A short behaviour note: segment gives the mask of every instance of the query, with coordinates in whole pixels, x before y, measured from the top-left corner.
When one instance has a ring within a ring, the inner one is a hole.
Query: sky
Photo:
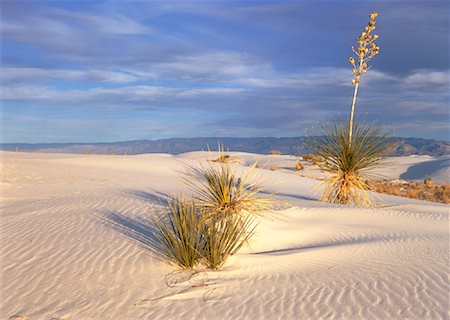
[[[0,142],[103,142],[180,137],[281,137],[302,136],[325,121],[348,116],[353,93],[352,68],[347,60],[372,11],[378,11],[377,30],[380,54],[372,60],[372,68],[361,80],[356,107],[357,118],[382,125],[395,136],[449,140],[449,1],[443,1],[225,1],[163,1],[7,1],[1,0],[1,121]]]

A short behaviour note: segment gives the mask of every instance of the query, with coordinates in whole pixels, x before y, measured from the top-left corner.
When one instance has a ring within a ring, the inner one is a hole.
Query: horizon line
[[[149,139],[120,140],[113,141],[107,142],[92,142],[94,141],[88,142],[0,142],[0,145],[26,144],[30,145],[49,144],[70,144],[74,145],[101,144],[111,144],[128,142],[147,141],[151,142],[167,140],[180,139],[287,139],[304,138],[308,138],[308,136],[283,136],[279,137],[273,136],[265,136],[257,137],[259,136],[249,137],[243,137],[209,136],[202,137],[198,136],[196,137],[173,137],[169,138]],[[419,139],[450,143],[450,139],[446,140],[437,139],[433,138],[413,137],[392,136],[387,139]]]

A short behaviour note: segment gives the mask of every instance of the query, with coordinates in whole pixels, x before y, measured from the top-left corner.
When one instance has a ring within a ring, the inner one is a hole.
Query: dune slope
[[[0,318],[51,319],[251,319],[449,319],[449,206],[379,194],[380,208],[363,209],[329,205],[318,202],[318,192],[313,190],[318,181],[299,176],[293,171],[274,171],[257,169],[257,174],[271,184],[270,191],[286,204],[276,211],[282,219],[261,219],[253,241],[227,263],[221,272],[184,272],[159,261],[150,217],[160,210],[168,194],[186,191],[179,179],[189,165],[196,165],[203,154],[118,156],[14,153],[2,152],[2,204],[0,230],[1,295]]]

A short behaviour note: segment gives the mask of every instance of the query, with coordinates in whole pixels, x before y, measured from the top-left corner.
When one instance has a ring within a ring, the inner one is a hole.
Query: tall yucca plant
[[[349,134],[350,129],[348,123],[342,123],[339,119],[332,123],[323,125],[319,130],[318,136],[312,137],[308,145],[309,149],[324,159],[320,166],[332,175],[324,181],[325,187],[321,200],[327,202],[343,204],[351,204],[359,206],[371,206],[371,201],[367,191],[374,175],[370,173],[371,169],[377,166],[382,159],[381,155],[385,149],[386,134],[382,132],[382,128],[369,124],[364,124],[354,123],[352,141]]]
[[[178,265],[184,269],[193,269],[200,261],[202,257],[203,242],[204,244],[203,234],[205,226],[203,217],[198,207],[193,199],[186,199],[182,197],[168,199],[168,208],[163,211],[163,215],[157,217],[155,223],[158,231],[156,236],[160,244],[164,260],[169,263]]]
[[[358,49],[352,48],[353,52],[357,55],[356,60],[353,56],[348,59],[352,65],[354,78],[352,82],[354,90],[350,115],[348,123],[342,123],[339,119],[333,123],[323,125],[319,130],[318,137],[311,137],[309,148],[324,159],[323,168],[332,174],[325,181],[325,190],[321,199],[327,202],[345,204],[352,204],[360,206],[371,206],[371,201],[367,191],[369,187],[368,183],[372,178],[366,173],[378,164],[386,145],[385,140],[386,136],[378,126],[357,123],[354,118],[356,99],[361,78],[371,67],[367,63],[379,53],[379,48],[374,41],[378,39],[378,35],[374,34],[377,12],[371,12],[370,20],[364,31],[357,37]]]
[[[205,164],[202,164],[199,169],[193,169],[190,175],[184,179],[187,186],[192,190],[199,205],[203,207],[205,212],[222,215],[237,214],[244,212],[257,215],[263,215],[265,211],[269,210],[274,203],[274,200],[263,198],[258,196],[265,188],[258,183],[250,182],[257,164],[256,162],[243,177],[238,177],[234,169],[227,163],[217,163],[209,161]]]

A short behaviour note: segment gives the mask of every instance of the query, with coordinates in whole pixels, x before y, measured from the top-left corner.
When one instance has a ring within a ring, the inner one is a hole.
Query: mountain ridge
[[[207,150],[210,147],[212,151],[217,149],[218,144],[222,144],[226,150],[265,154],[269,153],[272,150],[277,150],[284,154],[300,155],[310,152],[306,149],[305,144],[309,138],[304,137],[254,137],[248,138],[214,137],[174,138],[151,140],[136,140],[100,143],[4,143],[0,144],[0,150],[11,151],[49,152],[62,153],[132,154],[155,153],[161,153],[178,154],[193,151]],[[387,156],[398,156],[419,155],[442,156],[440,155],[450,154],[450,142],[419,138],[407,138],[393,137],[388,140]]]

